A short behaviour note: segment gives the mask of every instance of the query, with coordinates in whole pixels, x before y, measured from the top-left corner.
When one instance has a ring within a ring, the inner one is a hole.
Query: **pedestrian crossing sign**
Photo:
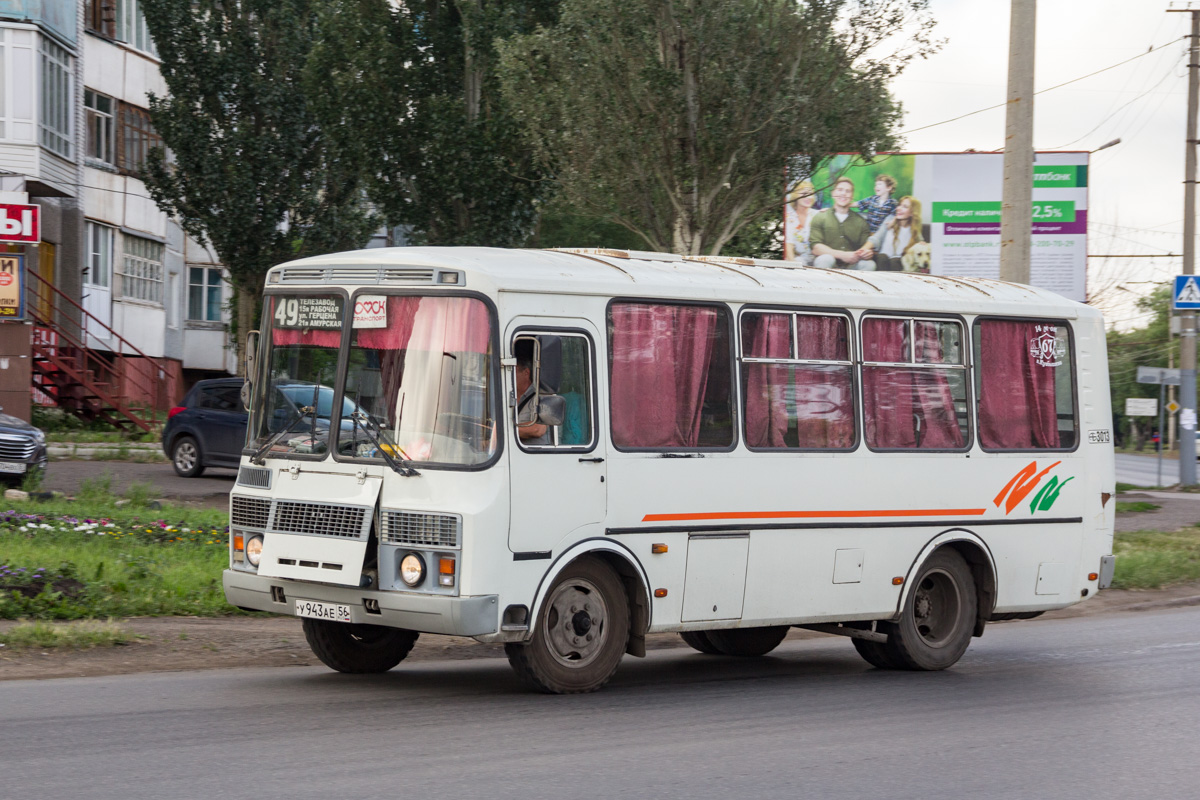
[[[1172,308],[1176,310],[1200,309],[1200,286],[1197,282],[1197,275],[1182,275],[1175,277]]]

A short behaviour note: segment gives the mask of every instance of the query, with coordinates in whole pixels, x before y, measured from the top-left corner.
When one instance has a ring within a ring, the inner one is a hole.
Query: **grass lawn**
[[[118,508],[104,478],[86,486],[75,502],[6,502],[0,509],[0,619],[70,619],[157,615],[191,615],[210,616],[242,613],[225,603],[220,574],[227,564],[227,516],[224,511],[166,506],[161,509],[146,509],[149,487],[134,485],[125,494],[130,503]]]
[[[1173,532],[1147,531],[1116,533],[1114,543],[1114,553],[1117,557],[1113,587],[1131,589],[1154,589],[1173,584],[1200,580],[1200,528],[1188,528]]]

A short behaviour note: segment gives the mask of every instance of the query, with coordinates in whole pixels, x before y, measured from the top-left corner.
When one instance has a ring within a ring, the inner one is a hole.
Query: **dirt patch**
[[[319,662],[308,648],[298,619],[288,617],[219,619],[170,617],[166,618],[133,618],[120,621],[122,627],[137,638],[129,644],[110,648],[83,650],[12,650],[0,647],[0,680],[88,677],[147,672],[248,667],[319,666]],[[1040,619],[1059,619],[1200,605],[1200,584],[1189,584],[1152,591],[1109,590],[1072,608],[1047,613]],[[504,658],[503,645],[479,643],[467,638],[423,634],[408,660],[413,661]],[[677,634],[652,634],[647,641],[648,650],[685,647]],[[789,632],[788,640],[812,638],[825,635],[798,629]],[[0,632],[12,627],[15,622],[0,622]],[[999,624],[1037,624],[1033,622],[994,623]]]

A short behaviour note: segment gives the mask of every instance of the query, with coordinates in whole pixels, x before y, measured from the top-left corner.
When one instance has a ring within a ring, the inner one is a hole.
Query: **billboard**
[[[787,202],[785,208],[785,258],[811,265],[839,268],[898,270],[942,275],[999,278],[1000,220],[1003,186],[1003,153],[883,153],[869,161],[855,154],[839,154],[808,170],[802,162],[789,165]],[[1086,299],[1086,240],[1088,193],[1088,152],[1038,152],[1034,167],[1030,283],[1080,302]]]
[[[23,269],[24,255],[0,253],[0,321],[19,320],[23,319],[25,315],[24,302],[24,274]]]

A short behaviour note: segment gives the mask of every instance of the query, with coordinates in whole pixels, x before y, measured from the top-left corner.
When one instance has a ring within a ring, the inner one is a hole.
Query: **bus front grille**
[[[384,513],[384,538],[386,543],[410,546],[422,546],[442,548],[459,548],[460,519],[454,515],[410,512],[389,510]]]
[[[238,527],[246,527],[263,529],[267,527],[270,513],[271,499],[233,495],[231,499],[231,525]]]
[[[271,470],[267,469],[259,469],[242,465],[244,466],[240,467],[237,480],[237,484],[250,487],[264,489],[270,489],[271,485]]]
[[[358,539],[367,537],[370,521],[369,508],[280,500],[276,504],[271,530],[286,533],[339,537]]]

